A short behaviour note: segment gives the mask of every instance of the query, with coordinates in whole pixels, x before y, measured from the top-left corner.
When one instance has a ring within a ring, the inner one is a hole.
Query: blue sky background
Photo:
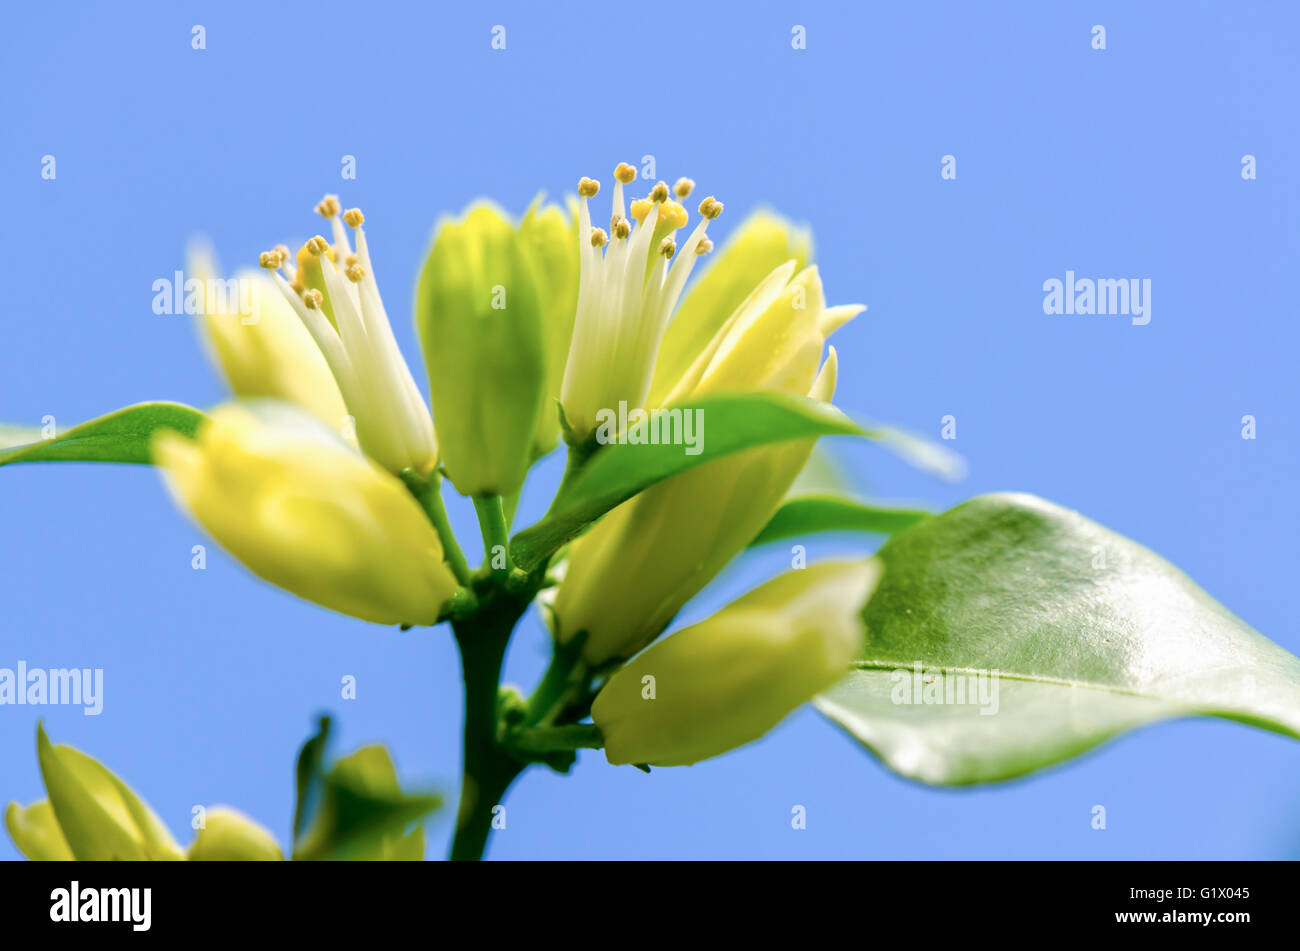
[[[606,178],[615,162],[654,154],[661,178],[689,175],[728,205],[718,236],[762,203],[811,224],[829,297],[871,308],[839,335],[842,407],[937,437],[942,415],[954,414],[970,476],[958,487],[934,482],[870,446],[835,446],[856,481],[881,497],[946,506],[984,490],[1028,490],[1077,509],[1164,554],[1265,635],[1300,653],[1294,603],[1300,450],[1297,438],[1298,7],[1289,3],[859,4],[350,4],[294,3],[25,4],[8,11],[0,46],[3,207],[0,419],[36,425],[51,413],[62,427],[136,401],[167,397],[207,407],[224,397],[188,318],[153,314],[151,283],[181,267],[187,240],[206,233],[228,266],[317,229],[311,206],[328,190],[363,208],[390,313],[404,316],[433,221],[484,194],[519,212],[539,188],[560,195],[583,174]],[[0,665],[104,667],[106,710],[0,707],[0,801],[42,796],[33,746],[40,711],[53,738],[88,750],[136,787],[186,843],[193,804],[233,803],[288,839],[294,754],[319,710],[337,715],[342,750],[375,740],[389,744],[405,782],[456,790],[460,692],[454,647],[444,630],[401,633],[329,614],[258,582],[210,544],[207,571],[191,570],[191,546],[208,541],[173,507],[149,468],[47,464],[0,471]],[[931,790],[896,778],[808,709],[758,744],[696,767],[642,774],[587,753],[569,778],[534,770],[514,788],[492,857],[1300,857],[1300,744],[1223,721],[1187,721],[1145,728],[1067,765],[1009,785],[965,791]],[[1043,316],[1041,284],[1071,268],[1082,276],[1151,278],[1152,322]],[[694,619],[787,563],[781,550],[741,562],[687,614]],[[522,628],[508,661],[508,679],[531,685],[545,661],[546,636],[535,619]],[[555,459],[534,477],[519,522],[540,513],[557,473]],[[421,381],[423,367],[408,317],[395,330]],[[451,810],[430,825],[430,856],[444,854]],[[815,539],[812,558],[864,548],[846,539]],[[357,156],[357,181],[340,181],[342,155]],[[339,700],[342,675],[357,676],[358,699]],[[477,539],[468,507],[455,506],[458,529]],[[790,830],[794,803],[808,807],[808,830]],[[957,181],[940,180],[942,155],[957,156]],[[1090,49],[1092,25],[1106,25],[1108,50]],[[1096,803],[1108,807],[1107,831],[1088,826]],[[1258,439],[1240,438],[1242,415],[1258,417]],[[1245,153],[1258,157],[1258,181],[1240,177]],[[206,26],[207,50],[190,49],[192,25]],[[42,155],[57,157],[57,180],[41,180]],[[507,50],[489,48],[493,25],[506,26]],[[792,25],[806,26],[807,50],[791,49]]]

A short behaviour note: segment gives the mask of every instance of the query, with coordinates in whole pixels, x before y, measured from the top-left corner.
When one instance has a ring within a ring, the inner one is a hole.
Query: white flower
[[[616,168],[610,233],[591,226],[588,198],[598,193],[600,183],[584,177],[579,183],[579,238],[580,272],[576,319],[561,395],[566,420],[576,439],[583,441],[596,427],[597,412],[625,403],[631,408],[643,408],[649,391],[655,360],[665,330],[697,256],[713,248],[705,233],[707,223],[722,213],[722,204],[709,196],[698,206],[702,219],[679,250],[674,235],[687,222],[687,213],[663,181],[655,185],[648,197],[631,203],[630,220],[624,209],[623,187],[636,179],[636,169],[625,163]],[[675,184],[673,191],[682,200],[689,196],[695,183],[683,178]]]
[[[357,440],[364,452],[393,473],[409,467],[426,474],[437,462],[437,450],[431,414],[398,347],[380,297],[362,225],[364,218],[359,209],[352,208],[341,216],[338,198],[327,195],[315,210],[332,223],[334,243],[318,235],[305,244],[291,265],[287,246],[261,254],[261,266],[268,270],[325,357],[355,424]],[[344,222],[355,230],[356,254],[350,246]]]

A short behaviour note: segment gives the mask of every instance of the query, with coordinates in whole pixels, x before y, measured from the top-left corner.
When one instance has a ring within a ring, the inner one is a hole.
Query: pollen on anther
[[[709,220],[716,219],[723,212],[723,204],[710,195],[702,201],[698,209],[700,215]]]
[[[578,192],[581,197],[593,197],[598,193],[600,186],[599,182],[591,178],[583,177],[578,184]]]
[[[702,238],[696,247],[695,252],[697,256],[705,254],[713,250],[714,245],[712,241],[707,238]]]
[[[329,248],[329,244],[323,236],[316,235],[305,244],[308,252],[315,256],[321,255]]]
[[[344,260],[345,267],[350,267],[359,262],[358,254],[352,253],[346,256]]]
[[[603,229],[597,228],[592,228],[590,237],[591,245],[596,248],[602,247],[607,242],[607,234]]]
[[[665,237],[659,246],[658,253],[667,258],[672,258],[676,251],[676,245],[671,237]]]
[[[284,264],[285,256],[278,247],[270,251],[262,252],[259,256],[259,266],[264,269],[273,271],[279,269]]]
[[[351,281],[355,283],[360,282],[365,276],[366,272],[359,263],[354,261],[346,266],[344,270],[345,276]]]
[[[637,172],[635,167],[627,163],[620,163],[616,168],[614,172],[615,178],[624,185],[629,184],[635,180]]]
[[[694,189],[695,185],[694,181],[685,177],[681,177],[674,183],[673,190],[679,199],[684,199],[688,197]]]
[[[652,202],[659,203],[666,202],[670,194],[666,182],[660,181],[653,188],[648,196]]]
[[[626,239],[630,234],[631,226],[627,219],[621,216],[616,215],[611,220],[610,230],[614,237],[621,239]]]
[[[302,300],[307,308],[313,310],[320,309],[323,303],[323,295],[321,291],[317,289],[310,289],[301,294]]]
[[[327,219],[339,214],[341,206],[337,195],[325,195],[321,201],[316,207],[316,212]]]
[[[360,227],[364,221],[364,216],[359,208],[351,208],[344,212],[343,219],[348,226],[355,228]]]

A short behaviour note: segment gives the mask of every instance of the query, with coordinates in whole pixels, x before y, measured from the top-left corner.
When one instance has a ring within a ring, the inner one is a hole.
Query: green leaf
[[[929,517],[931,513],[922,510],[885,508],[866,504],[850,498],[826,494],[820,494],[788,499],[775,513],[757,537],[750,543],[751,547],[792,537],[822,532],[857,532],[890,535]]]
[[[9,447],[0,449],[0,466],[12,463],[66,461],[150,464],[149,444],[154,433],[161,429],[173,429],[191,438],[205,417],[199,410],[178,403],[152,402],[133,405],[74,427],[50,439],[40,440],[40,430],[0,426],[0,444]]]
[[[331,719],[323,715],[319,718],[317,732],[303,744],[296,760],[295,775],[295,806],[292,830],[294,843],[301,838],[321,797],[321,791],[324,784],[324,757],[331,728]]]
[[[339,760],[326,778],[323,797],[314,823],[295,853],[296,860],[350,859],[363,860],[418,859],[423,857],[424,842],[421,828],[405,831],[440,806],[442,801],[439,796],[426,794],[408,795],[401,792],[390,757],[382,746],[369,746]]]
[[[904,776],[935,784],[963,784],[1011,779],[1080,753],[1125,730],[1158,719],[1199,714],[1218,716],[1300,738],[1300,660],[1247,626],[1166,561],[1145,548],[1073,512],[1029,495],[1000,494],[980,497],[894,535],[877,554],[886,564],[884,578],[864,610],[866,636],[858,669],[815,701],[817,707]],[[968,702],[923,702],[927,696],[952,701],[946,690],[962,684]],[[985,694],[968,700],[983,673]]]
[[[5,814],[6,828],[15,846],[31,861],[74,861],[74,856],[63,835],[49,800],[40,800],[24,808],[16,802],[10,802]]]
[[[515,564],[528,572],[602,514],[651,485],[693,467],[739,451],[763,445],[835,434],[873,436],[831,405],[813,399],[768,392],[705,398],[682,409],[703,410],[702,452],[690,456],[680,444],[641,445],[613,444],[599,448],[580,473],[559,493],[545,518],[515,536],[510,547]]]

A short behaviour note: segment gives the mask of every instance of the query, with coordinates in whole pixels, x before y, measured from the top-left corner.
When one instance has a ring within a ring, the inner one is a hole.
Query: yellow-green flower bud
[[[220,406],[200,428],[193,441],[168,430],[154,437],[153,454],[174,497],[219,543],[260,577],[315,603],[352,616],[382,624],[433,624],[458,583],[444,561],[441,541],[422,510],[400,480],[298,414],[283,413],[277,422],[262,421],[244,406]]]
[[[560,398],[565,366],[572,337],[578,288],[579,260],[575,244],[576,218],[554,205],[535,206],[528,211],[520,225],[519,234],[534,262],[541,304],[546,373],[546,396],[539,416],[533,453],[540,456],[554,449],[560,432],[557,404]]]
[[[206,810],[204,824],[190,848],[187,857],[197,861],[281,861],[283,854],[271,834],[262,826],[235,809],[223,806],[216,806]]]
[[[561,643],[587,632],[583,655],[591,664],[631,656],[661,632],[678,610],[759,533],[812,453],[814,440],[802,440],[743,451],[696,467],[653,486],[614,509],[571,545],[567,574],[557,593],[554,608]],[[703,393],[752,389],[781,391],[829,401],[834,393],[838,361],[832,347],[819,374],[818,363],[826,335],[862,308],[826,307],[816,269],[808,268],[791,278],[792,263],[771,273],[728,320],[676,384],[668,402],[678,402]]]
[[[547,388],[540,296],[532,260],[518,232],[496,208],[479,204],[462,219],[442,224],[419,278],[417,319],[429,372],[435,427],[443,464],[454,486],[464,495],[510,494],[519,488],[532,458],[534,439]]]
[[[860,613],[880,575],[878,562],[827,562],[782,575],[747,594],[704,621],[676,633],[650,647],[612,675],[591,707],[593,722],[602,730],[607,760],[612,764],[687,765],[721,754],[761,737],[794,709],[845,676],[864,635]]]
[[[97,761],[72,747],[51,745],[43,729],[38,726],[38,758],[54,820],[69,851],[78,860],[177,860],[183,858],[180,848],[157,816],[127,785]],[[17,845],[23,848],[20,835],[52,858],[61,850],[50,823],[50,816],[39,803],[15,815],[13,804],[9,808],[8,825]]]
[[[32,861],[68,861],[76,859],[64,838],[49,800],[41,800],[23,808],[16,802],[10,802],[5,815],[7,831],[18,850]]]

